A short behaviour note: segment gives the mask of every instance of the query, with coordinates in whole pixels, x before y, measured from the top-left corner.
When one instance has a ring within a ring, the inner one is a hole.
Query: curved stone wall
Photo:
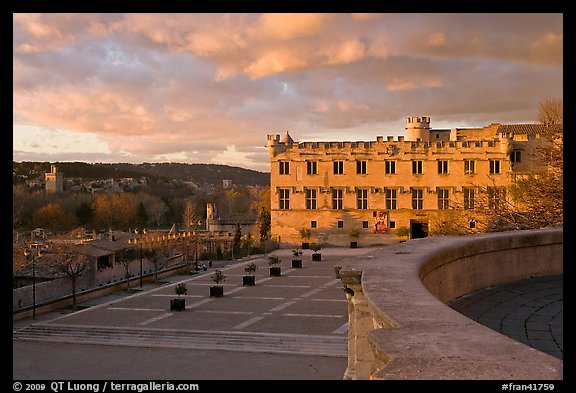
[[[385,247],[335,267],[338,277],[343,281],[347,295],[349,314],[349,359],[345,379],[495,379],[539,380],[562,379],[564,369],[562,361],[502,335],[463,316],[445,304],[460,296],[485,287],[535,276],[563,273],[563,229],[519,231],[462,237],[434,237],[413,240],[393,246]]]

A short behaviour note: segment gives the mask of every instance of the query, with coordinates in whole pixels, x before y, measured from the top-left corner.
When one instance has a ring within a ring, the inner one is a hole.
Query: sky
[[[265,147],[267,134],[284,134],[288,131],[295,141],[375,141],[376,136],[403,135],[406,116],[431,116],[431,128],[480,127],[495,123],[537,123],[538,105],[547,98],[563,98],[563,16],[559,13],[500,13],[492,14],[426,13],[398,14],[224,13],[50,14],[13,13],[13,161],[88,162],[167,162],[224,164],[267,172],[271,168]]]

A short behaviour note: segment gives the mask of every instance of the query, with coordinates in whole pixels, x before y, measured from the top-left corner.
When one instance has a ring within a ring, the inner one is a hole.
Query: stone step
[[[49,324],[34,324],[21,329],[13,330],[13,339],[19,340],[108,345],[211,350],[219,350],[294,354],[336,357],[347,357],[347,337],[338,336],[270,333],[246,332],[213,331],[119,327]]]

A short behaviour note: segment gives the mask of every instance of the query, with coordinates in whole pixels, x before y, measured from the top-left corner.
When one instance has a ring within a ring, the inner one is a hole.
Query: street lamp
[[[142,233],[139,234],[138,229],[135,229],[134,231],[135,233],[141,235],[139,236],[140,252],[140,286],[142,289],[143,285],[143,258],[142,243],[143,235],[147,234],[146,233],[146,229],[143,229]]]
[[[32,248],[29,244],[28,247],[24,249],[24,254],[27,260],[29,256],[31,256],[32,268],[32,274],[33,296],[32,300],[33,304],[33,320],[36,316],[36,274],[35,265],[36,259],[41,256],[41,249],[37,247],[37,251],[33,252],[31,250]]]

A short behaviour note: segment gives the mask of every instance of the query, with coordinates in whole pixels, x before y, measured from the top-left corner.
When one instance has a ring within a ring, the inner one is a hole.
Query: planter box
[[[210,297],[222,297],[224,294],[224,288],[221,286],[211,286],[210,289]]]
[[[321,261],[321,253],[313,253],[312,256],[312,260],[315,261]]]
[[[292,268],[302,268],[302,260],[298,259],[299,260],[292,260]]]
[[[170,300],[170,311],[184,311],[185,309],[185,298],[176,298]]]
[[[281,267],[270,267],[270,276],[281,276]]]
[[[243,276],[243,286],[255,286],[255,276]]]
[[[358,248],[358,243],[355,241],[351,241],[350,244],[350,248]]]
[[[304,249],[309,249],[309,243],[307,242],[303,242],[301,248]]]

